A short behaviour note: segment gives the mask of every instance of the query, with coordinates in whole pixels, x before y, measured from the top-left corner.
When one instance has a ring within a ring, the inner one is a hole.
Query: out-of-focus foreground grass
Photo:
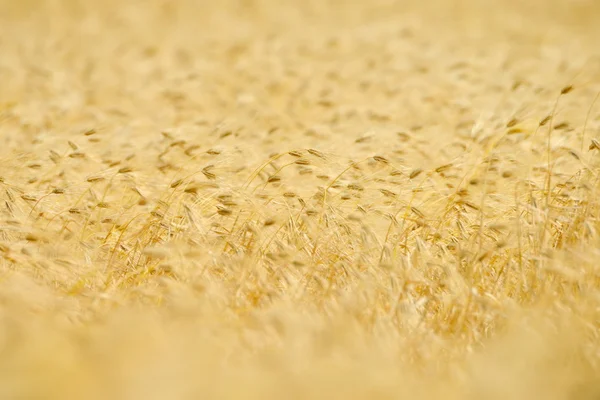
[[[485,399],[594,399],[599,397],[600,243],[600,51],[600,7],[595,0],[306,1],[278,0],[167,1],[1,0],[0,13],[0,399],[98,399],[297,398],[381,399],[404,398]]]

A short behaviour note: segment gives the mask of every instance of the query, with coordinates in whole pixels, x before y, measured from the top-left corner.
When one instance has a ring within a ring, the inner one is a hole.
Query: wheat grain
[[[544,0],[491,2],[480,0],[444,1],[298,2],[266,0],[96,2],[72,1],[0,2],[0,137],[2,206],[0,220],[0,397],[26,399],[279,398],[594,399],[600,371],[598,245],[600,238],[600,186],[597,46],[599,5],[592,1]]]

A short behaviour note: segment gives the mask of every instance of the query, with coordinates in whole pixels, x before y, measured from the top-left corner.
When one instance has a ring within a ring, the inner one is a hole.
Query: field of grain
[[[595,0],[305,0],[102,0],[0,0],[0,399],[146,399],[509,399],[592,400],[600,398],[600,173],[600,4]]]

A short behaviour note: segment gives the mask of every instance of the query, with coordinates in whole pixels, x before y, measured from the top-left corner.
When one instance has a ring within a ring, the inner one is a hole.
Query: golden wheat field
[[[126,0],[0,0],[0,399],[124,399],[507,399],[592,400],[600,398],[600,5],[597,0],[346,0]]]

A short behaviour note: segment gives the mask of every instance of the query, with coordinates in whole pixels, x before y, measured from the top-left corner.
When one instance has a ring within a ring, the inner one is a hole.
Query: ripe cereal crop
[[[600,397],[600,45],[600,3],[594,0],[459,0],[404,1],[192,0],[166,1],[0,0],[0,399],[405,399],[521,399],[592,400]]]

